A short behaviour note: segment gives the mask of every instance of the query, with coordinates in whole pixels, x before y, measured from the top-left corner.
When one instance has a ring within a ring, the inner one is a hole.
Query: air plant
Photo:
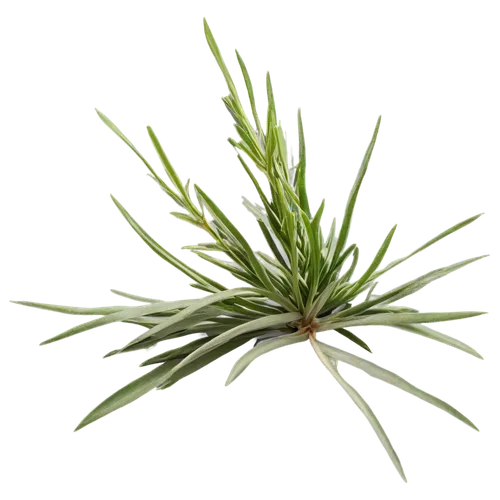
[[[82,308],[30,302],[16,302],[25,305],[69,314],[101,316],[42,342],[48,344],[103,325],[119,322],[133,323],[147,330],[122,347],[109,353],[105,357],[148,348],[166,340],[197,334],[197,338],[180,347],[168,350],[143,362],[141,366],[159,365],[151,371],[125,386],[100,404],[81,421],[76,430],[130,403],[155,388],[165,389],[224,355],[254,339],[254,346],[237,361],[229,375],[226,385],[234,381],[256,358],[273,350],[308,340],[319,359],[367,418],[402,478],[406,480],[400,461],[379,421],[363,398],[339,373],[339,364],[346,363],[436,406],[475,429],[475,425],[460,412],[445,402],[419,389],[397,375],[367,360],[318,340],[317,332],[328,332],[333,343],[337,334],[348,339],[364,350],[371,352],[367,344],[349,329],[365,325],[385,325],[435,340],[481,358],[475,350],[462,342],[432,329],[424,324],[473,317],[482,312],[420,312],[410,307],[393,304],[440,278],[484,257],[471,258],[434,270],[383,293],[374,294],[377,281],[386,273],[447,236],[475,221],[480,215],[473,216],[451,227],[407,255],[380,268],[397,226],[390,230],[368,268],[357,279],[353,279],[359,252],[357,245],[347,243],[356,200],[374,148],[380,124],[379,118],[349,196],[338,235],[334,219],[327,234],[323,233],[321,225],[325,202],[312,212],[306,188],[306,150],[300,109],[298,113],[299,156],[297,165],[292,165],[285,136],[277,117],[271,79],[267,73],[267,116],[262,124],[257,113],[252,84],[242,57],[235,52],[245,81],[254,124],[246,114],[236,88],[206,21],[204,27],[208,44],[225,79],[230,93],[222,100],[234,120],[238,139],[228,139],[237,153],[237,159],[255,187],[260,203],[256,205],[244,198],[244,206],[254,215],[272,254],[255,250],[206,192],[196,185],[191,188],[178,176],[151,127],[146,128],[170,183],[165,182],[122,132],[101,112],[97,111],[100,118],[143,162],[158,185],[182,210],[171,214],[207,232],[212,241],[185,247],[201,258],[227,271],[247,285],[230,289],[197,271],[172,255],[147,233],[116,199],[112,198],[118,209],[135,231],[156,254],[192,279],[192,286],[207,293],[205,297],[168,302],[113,290],[116,294],[142,303],[141,305]],[[225,254],[229,260],[220,260],[219,254]],[[265,188],[259,179],[267,180]]]

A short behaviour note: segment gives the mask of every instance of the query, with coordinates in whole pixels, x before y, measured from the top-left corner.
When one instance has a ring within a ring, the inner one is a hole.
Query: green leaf
[[[120,291],[115,289],[111,289],[110,291],[115,294],[121,296],[128,298],[135,301],[151,303],[158,302],[162,302],[161,300],[157,299],[148,298],[128,293]]]
[[[181,212],[177,212],[173,211],[175,212],[170,212],[170,216],[171,215],[182,221],[187,222],[197,227],[200,227],[200,221],[191,216],[187,214]]]
[[[353,287],[349,292],[349,296],[355,296],[354,294],[370,279],[382,261],[388,249],[396,229],[397,225],[395,225],[386,237],[380,248],[377,253],[374,259],[364,274],[357,281]]]
[[[365,416],[374,430],[402,479],[406,482],[406,478],[400,461],[382,426],[369,406],[357,391],[348,383],[343,378],[338,371],[336,360],[331,360],[325,353],[322,348],[323,344],[311,338],[311,343],[316,353],[324,365],[355,403]]]
[[[277,120],[276,116],[276,112],[275,103],[270,74],[271,73],[267,72],[266,77],[266,85],[268,101],[267,126],[266,133],[268,141],[266,147],[272,155],[274,151],[274,147],[271,147],[270,139],[273,137],[273,130],[276,125]]]
[[[331,221],[330,220],[330,225],[327,236],[326,247],[322,249],[322,255],[324,255],[323,263],[320,270],[320,277],[321,279],[319,288],[322,290],[328,285],[326,284],[332,282],[330,270],[333,270],[334,266],[333,257],[337,240],[337,219],[334,214]]]
[[[101,326],[149,314],[160,313],[174,309],[178,309],[184,306],[184,301],[179,301],[177,302],[160,302],[128,308],[90,321],[74,327],[64,332],[41,343],[40,345],[48,344],[77,334]]]
[[[321,255],[316,235],[313,230],[312,226],[306,214],[303,212],[301,213],[303,225],[306,231],[309,248],[310,266],[309,277],[308,281],[309,289],[308,299],[306,305],[306,311],[308,315],[314,299],[317,289],[319,280],[320,264]]]
[[[243,345],[253,338],[259,335],[259,332],[250,332],[240,336],[216,348],[204,353],[194,360],[185,365],[181,366],[177,365],[180,368],[174,372],[170,372],[167,374],[168,378],[163,384],[157,387],[159,389],[165,389],[170,387],[183,378],[188,376],[206,366],[210,363]]]
[[[223,59],[212,33],[205,18],[204,21],[204,28],[206,39],[219,67],[221,70],[225,79],[230,92],[234,100],[239,104],[239,99],[237,91],[233,81]]]
[[[289,181],[287,163],[288,165],[287,153],[288,137],[284,134],[287,134],[281,123],[277,123],[274,127],[274,140],[278,150],[274,153],[277,155],[277,162],[280,167],[276,169],[282,182],[283,187],[286,191],[294,203],[298,205],[299,199]]]
[[[178,348],[169,350],[160,354],[150,358],[143,362],[140,366],[146,366],[159,363],[163,363],[169,360],[177,359],[181,359],[209,341],[211,337],[203,337],[190,342]]]
[[[177,201],[179,201],[175,194],[165,183],[157,174],[151,166],[130,141],[112,121],[102,113],[96,109],[97,114],[104,123],[138,156],[148,169],[154,178],[165,191]]]
[[[302,315],[297,312],[289,312],[255,319],[231,329],[214,338],[209,342],[198,349],[185,358],[172,372],[171,375],[210,351],[215,349],[241,335],[261,330],[279,327],[283,326],[287,324],[301,319]],[[169,382],[167,378],[160,387],[161,388]]]
[[[274,234],[270,231],[262,221],[258,221],[259,226],[273,254],[280,263],[285,269],[289,267],[288,258],[283,249],[279,241],[275,238]]]
[[[165,304],[165,311],[173,311],[176,309],[183,309],[193,304],[194,300],[202,299],[204,295],[199,296],[195,295],[185,298],[180,298],[166,299],[162,297],[148,297],[140,293],[126,291],[116,288],[112,288],[108,291],[113,295],[134,302],[138,302],[144,304],[158,303]]]
[[[194,280],[198,283],[207,287],[212,291],[224,290],[223,286],[214,281],[191,268],[175,257],[167,251],[160,245],[136,222],[119,202],[111,195],[112,200],[130,225],[143,240],[155,253],[182,272]]]
[[[392,325],[396,328],[413,333],[426,337],[456,348],[472,355],[480,359],[484,359],[481,355],[471,347],[464,343],[456,339],[442,333],[436,331],[424,325],[414,324],[408,324],[406,325]]]
[[[259,284],[253,275],[250,274],[244,269],[233,262],[223,261],[205,253],[197,250],[193,250],[193,253],[199,257],[219,267],[228,271],[233,274],[237,278],[250,284],[253,286],[259,286]]]
[[[286,335],[260,343],[242,356],[233,367],[226,382],[226,386],[233,382],[249,365],[253,361],[260,356],[266,353],[279,348],[297,343],[306,341],[308,338],[308,334],[299,332],[290,335]]]
[[[359,256],[359,248],[356,246],[354,246],[353,251],[353,258],[351,264],[349,268],[346,272],[339,280],[342,283],[348,283],[352,276],[356,268],[358,262]],[[348,250],[351,248],[350,246]]]
[[[263,154],[259,151],[256,151],[257,146],[253,142],[250,144],[244,139],[238,142],[229,137],[228,141],[235,149],[243,151],[256,165],[260,170],[263,170],[263,165],[260,156]],[[241,138],[242,137],[247,137],[247,135],[242,127],[235,126]]]
[[[218,335],[226,331],[234,325],[230,326],[222,324],[217,324],[214,319],[214,322],[202,322],[197,324],[192,327],[180,330],[170,334],[164,339],[155,340],[147,339],[132,345],[126,349],[124,348],[114,350],[105,355],[104,358],[119,354],[131,352],[150,348],[154,346],[160,341],[174,339],[194,334],[205,334],[210,337]],[[237,325],[249,320],[243,319],[235,323]]]
[[[246,67],[243,60],[240,55],[236,50],[236,55],[244,78],[251,106],[252,112],[255,122],[257,129],[259,133],[262,138],[264,137],[264,133],[260,122],[256,108],[254,95],[252,83]]]
[[[316,236],[320,253],[321,255],[321,250],[324,246],[324,242],[321,228],[320,224],[321,220],[324,210],[325,204],[325,200],[323,199],[311,223],[312,228]]]
[[[299,197],[301,210],[311,219],[311,214],[309,204],[306,187],[306,150],[301,112],[299,107],[298,114],[299,147],[299,163],[297,167],[297,193]]]
[[[253,269],[263,285],[270,290],[276,290],[268,277],[267,273],[256,257],[249,244],[238,230],[229,220],[211,199],[204,193],[202,189],[195,185],[195,189],[199,194],[208,210],[214,218],[218,221],[233,235],[235,239],[241,246],[245,254],[248,258]]]
[[[158,383],[180,360],[170,360],[130,383],[116,392],[100,404],[85,417],[75,429],[77,431],[91,423],[128,404],[139,398],[156,387]]]
[[[416,250],[405,257],[396,260],[387,265],[385,268],[376,273],[372,278],[375,279],[400,264],[404,262],[413,256],[449,235],[464,227],[468,225],[477,219],[483,214],[481,213],[465,220],[453,226],[427,242]]]
[[[150,138],[161,162],[168,176],[173,183],[177,188],[182,197],[186,199],[190,199],[184,185],[178,176],[175,170],[168,159],[159,141],[152,128],[148,125],[147,130]]]
[[[445,276],[471,263],[478,261],[487,256],[481,256],[475,258],[467,259],[456,263],[449,266],[437,269],[408,282],[389,291],[383,294],[370,299],[359,304],[346,311],[341,312],[338,316],[342,317],[344,316],[358,314],[376,305],[387,302],[393,302],[400,299],[417,292],[424,287],[432,282]]]
[[[364,371],[373,377],[388,383],[421,399],[441,409],[476,430],[477,428],[470,420],[457,410],[445,402],[419,389],[394,373],[383,368],[369,361],[329,345],[319,342],[322,351],[335,360],[342,361]]]
[[[420,312],[413,308],[408,307],[404,306],[392,305],[385,305],[383,306],[370,308],[370,309],[361,313],[360,315],[380,314],[387,313],[415,313]]]
[[[364,157],[356,179],[349,196],[346,207],[343,222],[340,231],[336,246],[333,260],[336,261],[340,255],[346,244],[350,228],[353,213],[359,190],[367,169],[377,137],[381,121],[381,117],[379,117],[370,143]]]
[[[263,153],[260,144],[257,139],[253,128],[251,124],[249,124],[246,115],[242,114],[241,118],[238,122],[234,124],[236,130],[241,140],[239,144],[245,144],[245,149],[249,149],[252,153],[252,158],[258,165],[263,159]]]
[[[257,204],[250,202],[246,197],[242,196],[242,203],[245,208],[258,220],[256,221],[264,222],[267,224],[269,223],[267,215],[263,207]]]
[[[145,340],[155,343],[169,338],[175,335],[175,334],[188,328],[194,328],[199,324],[207,321],[213,321],[222,311],[216,308],[211,307],[207,307],[192,314],[188,317],[174,321],[178,314],[165,318],[159,323],[152,326],[149,330],[127,344],[121,351],[124,352],[130,347]]]
[[[130,306],[121,306],[101,307],[89,308],[57,305],[25,301],[11,301],[12,303],[51,311],[74,315],[107,315],[127,309]]]
[[[368,345],[362,340],[354,334],[348,330],[343,328],[335,329],[335,331],[336,331],[356,344],[367,351],[371,353],[372,352]]]
[[[331,319],[326,321],[323,317],[319,320],[320,326],[319,331],[348,327],[367,325],[382,325],[389,326],[400,325],[410,323],[423,323],[449,321],[454,320],[463,319],[480,315],[486,313],[471,311],[463,311],[459,312],[444,312],[422,313],[386,313],[355,317],[337,317],[336,320]]]
[[[290,263],[290,267],[292,275],[292,287],[296,305],[298,309],[302,311],[304,310],[303,299],[300,287],[300,279],[299,260],[297,244],[297,237],[296,216],[294,212],[289,212],[286,219],[287,228],[290,241],[290,249],[289,253]]]

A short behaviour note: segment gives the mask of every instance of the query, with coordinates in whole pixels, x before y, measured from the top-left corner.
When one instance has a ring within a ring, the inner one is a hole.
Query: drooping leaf
[[[324,365],[363,413],[367,419],[377,435],[402,479],[406,482],[406,478],[400,461],[382,426],[367,403],[353,387],[345,381],[338,371],[336,361],[329,358],[323,350],[319,342],[312,339],[311,342],[318,356]]]
[[[335,347],[319,342],[321,348],[330,358],[347,363],[366,372],[373,377],[388,383],[405,391],[443,410],[474,429],[478,430],[476,426],[464,415],[447,403],[417,388],[396,374],[360,357],[351,354]]]
[[[286,335],[260,343],[260,344],[254,347],[239,359],[233,367],[226,382],[226,386],[233,382],[256,358],[266,353],[279,348],[297,343],[306,341],[308,337],[308,333],[302,333],[299,331],[290,335]]]

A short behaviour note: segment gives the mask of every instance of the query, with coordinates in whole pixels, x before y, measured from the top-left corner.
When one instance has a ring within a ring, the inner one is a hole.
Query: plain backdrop
[[[102,104],[107,112],[120,112],[120,124],[142,144],[144,120],[158,120],[179,168],[189,168],[226,209],[239,217],[231,202],[248,189],[229,152],[224,152],[224,120],[228,119],[216,102],[220,82],[209,69],[205,49],[200,50],[197,8],[180,10],[157,37],[120,33],[121,46],[103,36],[103,49],[72,70],[72,83],[59,90],[47,84],[47,94],[39,99],[40,113],[30,127],[40,132],[20,150],[23,163],[5,168],[1,202],[4,213],[4,268],[0,285],[0,297],[72,296],[73,303],[86,304],[112,302],[104,293],[103,280],[120,280],[121,288],[150,287],[155,295],[175,296],[189,294],[178,274],[161,272],[159,263],[120,228],[120,220],[104,202],[104,185],[111,185],[171,249],[196,236],[159,213],[170,204],[144,180],[144,171],[88,117],[88,103]],[[490,164],[482,159],[484,129],[448,93],[450,74],[438,68],[437,88],[396,59],[384,59],[385,44],[369,52],[368,44],[377,45],[371,34],[357,39],[356,51],[327,31],[328,23],[318,15],[276,13],[276,21],[266,30],[260,29],[258,16],[244,23],[215,9],[217,33],[224,32],[226,56],[234,40],[250,50],[250,65],[257,64],[257,93],[262,95],[264,64],[270,64],[281,80],[280,108],[286,112],[289,104],[305,104],[305,120],[312,134],[312,199],[327,195],[331,206],[344,195],[344,177],[352,174],[352,161],[359,159],[361,137],[368,135],[368,113],[381,109],[385,112],[383,152],[377,153],[376,174],[369,177],[368,195],[360,204],[360,230],[352,235],[366,248],[378,245],[377,236],[396,215],[401,221],[401,246],[422,238],[438,224],[447,224],[450,216],[463,217],[465,209],[489,209],[489,224],[442,249],[418,258],[408,270],[424,272],[424,264],[447,264],[449,256],[463,256],[465,248],[492,249],[497,216],[494,186],[485,176]],[[285,464],[318,467],[341,487],[399,489],[399,482],[393,481],[364,421],[344,405],[344,398],[311,361],[311,353],[281,353],[277,359],[266,361],[237,393],[222,393],[216,389],[216,377],[224,374],[222,361],[210,368],[207,376],[197,376],[180,392],[172,391],[167,401],[150,401],[75,441],[63,427],[100,392],[109,392],[114,385],[135,374],[135,362],[121,360],[96,369],[96,359],[106,344],[120,341],[120,330],[108,329],[103,336],[84,336],[76,343],[58,346],[55,352],[31,352],[31,345],[51,329],[64,327],[63,320],[40,321],[38,313],[10,313],[4,303],[0,308],[5,333],[16,337],[15,355],[26,367],[16,397],[16,412],[21,415],[23,441],[37,454],[51,446],[59,454],[90,453],[105,442],[119,448],[124,440],[137,444],[137,450],[168,450],[175,453],[179,464],[212,454],[222,459],[229,450],[241,448],[235,460],[220,461],[227,466],[248,467],[258,457],[276,456],[264,472],[271,476],[274,465],[278,478]],[[458,491],[480,482],[490,473],[493,442],[489,431],[476,441],[428,408],[422,408],[377,384],[361,386],[389,423],[421,491]],[[368,340],[377,344],[377,359],[389,360],[451,400],[459,401],[484,423],[491,424],[491,369],[473,369],[470,361],[457,360],[454,352],[441,352],[437,345],[409,345],[405,337],[379,337],[370,329]],[[471,304],[487,307],[493,303],[490,284],[493,266],[483,266],[480,273],[466,273],[464,280],[448,280],[417,298],[417,304]],[[485,353],[492,350],[494,321],[475,321],[468,332]],[[250,238],[256,238],[255,226],[243,216]]]

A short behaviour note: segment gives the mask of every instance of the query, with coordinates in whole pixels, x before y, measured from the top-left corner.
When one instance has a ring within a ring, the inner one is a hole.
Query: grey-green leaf
[[[353,317],[345,317],[333,319],[333,318],[326,322],[322,317],[319,321],[320,325],[319,331],[349,327],[367,325],[380,325],[391,326],[412,323],[424,323],[448,321],[468,318],[484,314],[484,312],[468,311],[460,311],[458,312],[444,312],[422,313],[385,313]]]
[[[260,343],[242,356],[233,367],[226,382],[226,386],[233,382],[256,358],[266,353],[279,348],[297,343],[306,341],[308,337],[307,333],[300,333],[300,331],[290,335],[286,335]]]
[[[85,417],[75,429],[76,431],[99,419],[120,408],[134,401],[148,392],[155,388],[158,384],[165,376],[180,360],[170,360],[146,374],[130,383],[116,392],[100,404]]]
[[[419,389],[394,373],[364,359],[329,345],[319,342],[322,350],[330,357],[338,361],[342,361],[362,370],[371,376],[401,389],[439,408],[476,430],[477,428],[470,420],[457,410],[447,403]]]
[[[173,369],[169,376],[173,374],[206,353],[230,341],[235,338],[244,334],[256,331],[284,326],[284,325],[301,319],[301,314],[297,312],[291,312],[289,313],[283,313],[260,318],[250,321],[231,329],[214,338],[209,342],[205,344],[185,358],[178,366]],[[168,384],[168,379],[165,379],[164,384]]]
[[[424,325],[414,324],[404,324],[406,325],[399,324],[392,327],[399,329],[420,335],[429,338],[456,348],[472,355],[480,359],[484,359],[478,352],[468,345],[454,338],[432,329]]]
[[[359,190],[367,169],[377,137],[381,121],[381,117],[379,117],[371,140],[364,157],[348,199],[342,224],[336,246],[333,260],[336,261],[340,255],[346,244],[350,228],[353,213]]]
[[[427,242],[416,250],[412,252],[408,255],[402,258],[396,260],[390,263],[383,269],[374,274],[373,279],[375,279],[392,269],[398,265],[404,262],[413,256],[449,235],[466,226],[470,224],[479,218],[483,214],[481,213],[465,220],[453,226]]]
[[[385,293],[365,301],[357,305],[346,311],[340,313],[339,316],[344,316],[358,314],[376,305],[388,302],[393,302],[412,294],[415,293],[432,282],[445,276],[467,265],[487,257],[487,255],[467,259],[445,267],[437,269],[397,287]]]
[[[406,482],[406,478],[400,461],[390,441],[380,423],[370,407],[357,391],[348,383],[343,378],[338,371],[337,366],[337,362],[328,357],[322,349],[321,343],[312,338],[311,343],[318,356],[325,366],[362,412],[367,419],[377,435],[402,479]]]

